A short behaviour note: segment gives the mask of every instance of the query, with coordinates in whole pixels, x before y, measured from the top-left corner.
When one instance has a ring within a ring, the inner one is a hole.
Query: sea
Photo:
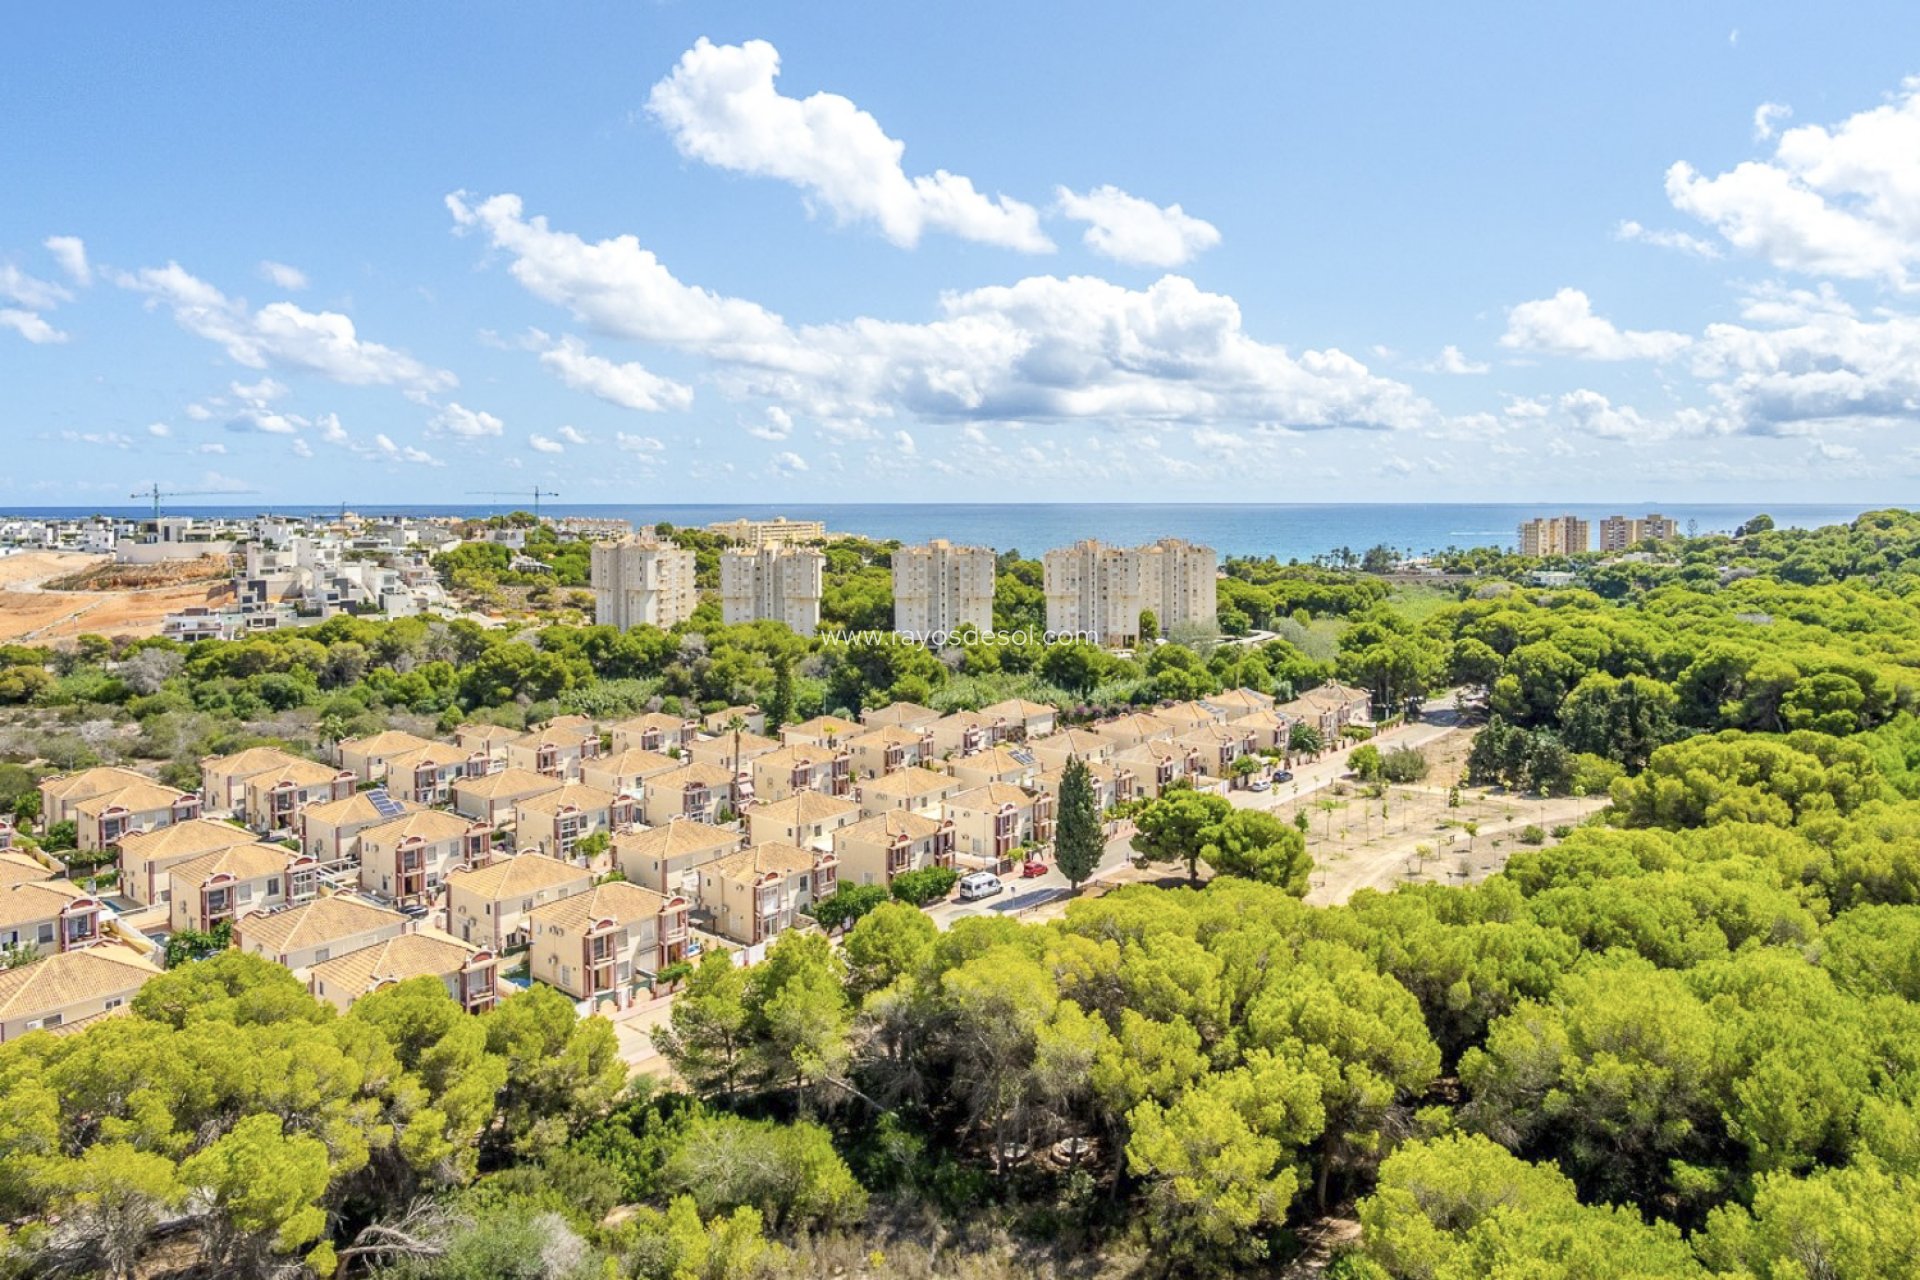
[[[1535,516],[1577,515],[1596,524],[1608,515],[1643,516],[1654,510],[1677,521],[1683,533],[1729,532],[1762,509],[1780,526],[1811,527],[1850,522],[1861,513],[1887,504],[1746,506],[1722,504],[1138,504],[1134,503],[1050,504],[545,504],[541,514],[695,526],[736,518],[822,520],[830,532],[915,544],[939,537],[960,545],[981,545],[1031,556],[1087,537],[1128,546],[1171,536],[1210,546],[1224,555],[1268,556],[1305,562],[1346,547],[1357,555],[1378,544],[1412,555],[1452,548],[1513,546],[1518,524]],[[515,510],[507,504],[349,505],[360,515],[482,516]],[[342,510],[337,506],[168,506],[167,514],[227,517],[260,513],[330,517]],[[111,508],[21,508],[6,514],[32,516],[149,515],[148,506]]]

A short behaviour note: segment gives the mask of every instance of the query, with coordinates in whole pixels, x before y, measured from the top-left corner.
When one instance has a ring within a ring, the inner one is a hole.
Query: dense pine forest
[[[771,624],[723,626],[710,607],[676,630],[343,620],[234,643],[86,640],[71,650],[0,650],[0,799],[30,818],[37,774],[102,761],[135,761],[187,786],[200,755],[268,741],[309,751],[374,728],[758,703],[775,723],[909,699],[945,709],[1029,696],[1076,718],[1241,686],[1289,695],[1337,677],[1395,710],[1454,689],[1476,717],[1468,780],[1526,795],[1608,795],[1612,805],[1550,847],[1522,850],[1483,883],[1360,892],[1340,907],[1305,905],[1305,876],[1248,874],[1219,831],[1143,819],[1156,856],[1191,853],[1217,873],[1202,886],[1091,890],[1045,924],[983,915],[942,930],[911,905],[881,904],[843,933],[790,932],[750,969],[713,954],[690,975],[659,1038],[673,1078],[627,1078],[610,1026],[539,985],[474,1018],[429,977],[370,994],[339,1015],[284,969],[231,951],[181,965],[145,985],[128,1015],[0,1046],[0,1275],[744,1280],[785,1276],[1095,1277],[1321,1274],[1341,1280],[1877,1280],[1920,1271],[1920,516],[1886,511],[1826,530],[1747,529],[1568,564],[1577,586],[1532,586],[1539,562],[1460,552],[1429,585],[1322,567],[1234,560],[1219,595],[1228,639],[1183,636],[1125,658],[1084,645],[928,651],[904,641],[809,642]],[[833,606],[849,622],[879,609],[886,547],[841,547]],[[1016,625],[1037,606],[1037,565],[1003,557],[1001,606]]]

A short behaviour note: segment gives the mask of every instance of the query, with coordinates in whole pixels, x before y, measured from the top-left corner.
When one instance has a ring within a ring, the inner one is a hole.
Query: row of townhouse
[[[63,878],[58,867],[31,852],[0,851],[0,944],[7,967],[0,970],[0,1043],[40,1030],[56,1031],[82,1025],[123,1008],[143,983],[160,972],[142,950],[129,945],[108,922],[108,907],[99,897]]]

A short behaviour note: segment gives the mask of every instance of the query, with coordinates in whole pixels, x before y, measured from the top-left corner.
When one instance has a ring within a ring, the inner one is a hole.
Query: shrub
[[[1546,833],[1538,824],[1528,824],[1517,834],[1516,839],[1523,844],[1536,846],[1544,844],[1546,838]]]
[[[1567,824],[1557,824],[1550,829],[1550,834],[1554,840],[1564,840],[1572,835],[1574,828]]]
[[[1426,777],[1429,771],[1429,764],[1424,754],[1414,747],[1397,747],[1385,753],[1381,759],[1381,773],[1390,783],[1405,784],[1416,782]]]
[[[951,892],[959,877],[957,872],[950,868],[935,866],[907,872],[896,877],[890,886],[893,897],[914,906],[924,906],[944,898]]]

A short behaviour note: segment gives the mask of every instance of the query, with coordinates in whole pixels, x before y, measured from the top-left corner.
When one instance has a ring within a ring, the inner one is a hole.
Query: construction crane
[[[169,499],[185,496],[219,496],[258,493],[254,490],[184,491],[161,491],[156,482],[145,490],[134,492],[129,496],[135,498],[150,499],[153,505],[153,517],[156,522],[160,519],[162,499]]]
[[[494,497],[510,497],[515,498],[531,496],[532,502],[532,512],[537,522],[540,512],[540,502],[543,497],[558,497],[558,492],[539,489],[536,485],[530,495],[525,491],[467,491],[469,494]]]

